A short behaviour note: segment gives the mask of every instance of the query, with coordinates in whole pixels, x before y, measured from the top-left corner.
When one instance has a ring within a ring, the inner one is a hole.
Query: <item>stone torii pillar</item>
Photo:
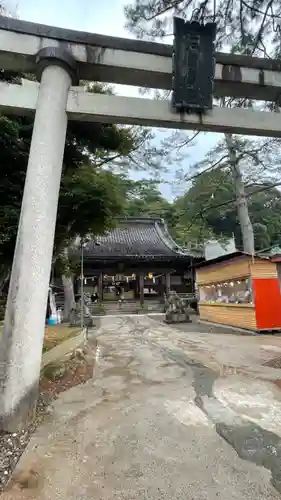
[[[36,58],[36,62],[40,84],[37,103],[20,217],[6,310],[4,331],[0,340],[0,430],[13,430],[23,427],[34,412],[36,406],[42,354],[47,299],[51,267],[60,183],[67,126],[67,118],[66,107],[70,85],[78,83],[75,61],[70,54],[58,47],[51,47],[40,50]]]

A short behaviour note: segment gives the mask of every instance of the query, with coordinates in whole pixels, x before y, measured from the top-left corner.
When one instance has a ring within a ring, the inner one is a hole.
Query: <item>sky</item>
[[[125,22],[124,11],[124,7],[130,0],[24,0],[6,0],[7,8],[13,11],[16,7],[18,18],[25,20],[65,28],[128,38],[133,38],[133,35],[124,28]],[[214,146],[220,137],[220,134],[210,133],[201,133],[194,146],[188,149],[188,154],[181,166],[184,171],[188,172],[189,166],[203,159],[206,152]],[[179,186],[180,183],[175,181],[175,167],[172,166],[165,178],[167,183],[161,185],[161,190],[164,196],[170,199],[181,193]],[[117,85],[116,92],[120,95],[124,95],[140,97],[138,88]],[[156,132],[156,138],[160,141],[164,134]],[[144,174],[139,174],[134,178],[143,178]],[[192,132],[186,132],[187,136]]]

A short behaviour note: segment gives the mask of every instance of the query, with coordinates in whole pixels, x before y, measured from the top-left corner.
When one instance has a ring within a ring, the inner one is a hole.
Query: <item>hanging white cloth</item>
[[[49,287],[49,291],[48,298],[50,306],[51,314],[52,315],[56,315],[57,311],[55,297],[55,295],[54,295],[51,287]]]

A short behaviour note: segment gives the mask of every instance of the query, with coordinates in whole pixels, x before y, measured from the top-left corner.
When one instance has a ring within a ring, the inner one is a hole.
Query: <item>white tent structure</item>
[[[221,256],[233,253],[237,250],[236,248],[234,236],[232,238],[223,240],[210,240],[205,243],[204,248],[204,256],[206,260],[210,260],[218,257]]]

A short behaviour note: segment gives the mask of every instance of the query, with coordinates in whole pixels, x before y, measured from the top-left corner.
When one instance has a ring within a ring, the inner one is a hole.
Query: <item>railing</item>
[[[55,296],[56,307],[59,308],[63,309],[64,305],[64,293],[56,293]]]

